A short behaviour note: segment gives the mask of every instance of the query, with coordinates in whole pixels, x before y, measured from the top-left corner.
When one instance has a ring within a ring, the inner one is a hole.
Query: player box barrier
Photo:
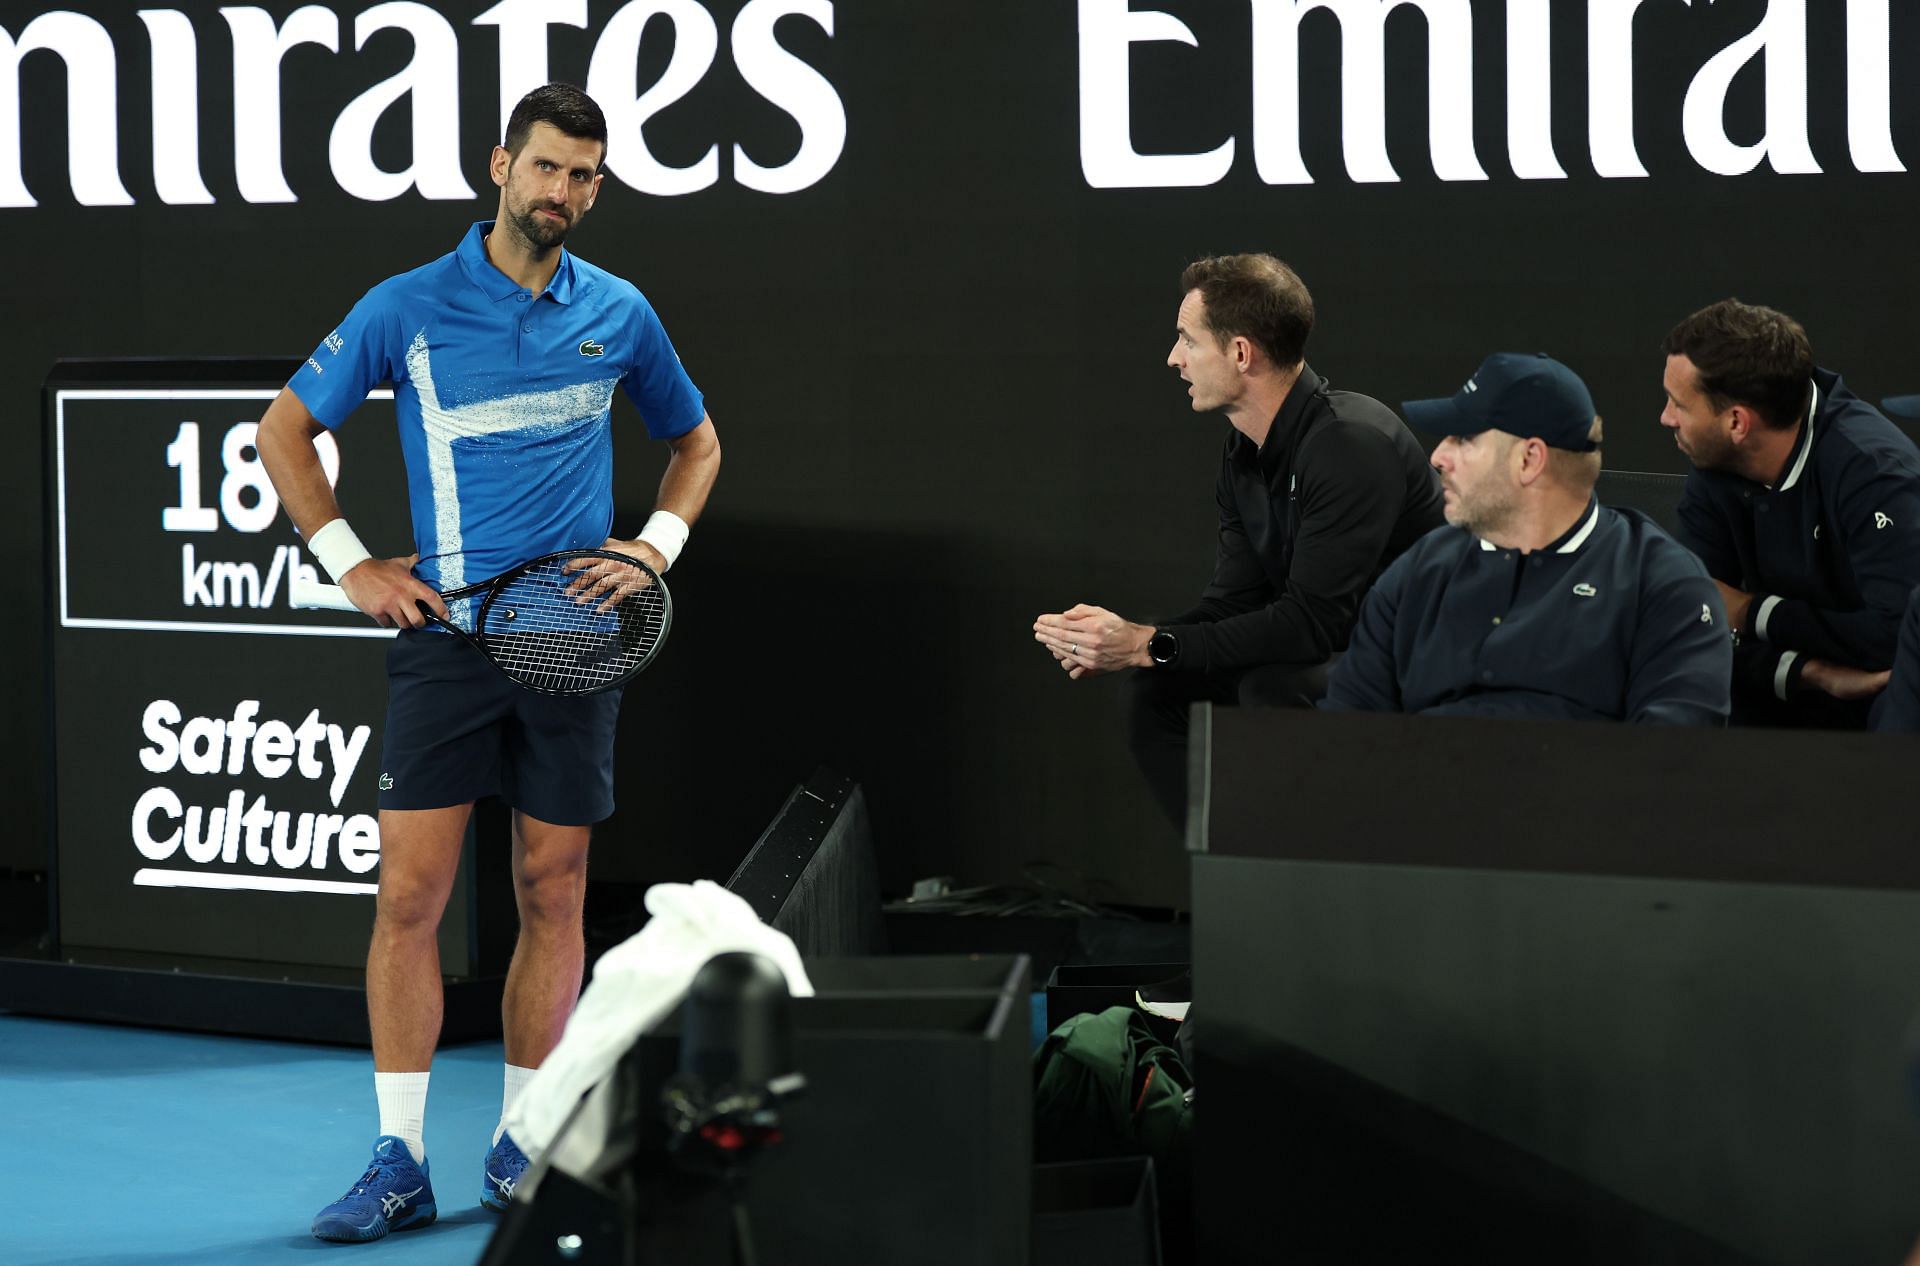
[[[767,1244],[782,1243],[782,1259],[796,1266],[835,1266],[848,1261],[912,1261],[925,1266],[1014,1266],[1028,1260],[1032,1144],[1029,1030],[1030,964],[1021,957],[815,960],[807,965],[817,996],[795,1001],[797,1053],[809,1090],[786,1111],[786,1143],[770,1152],[751,1181],[753,1214]]]
[[[1042,1164],[1034,1166],[1033,1213],[1033,1266],[1160,1266],[1156,1174],[1151,1158],[1139,1156],[1090,1161]]]
[[[1272,1261],[1554,1263],[1668,1262],[1680,1266],[1818,1266],[1837,1261],[1900,1261],[1912,1246],[1920,1142],[1901,1062],[1920,991],[1920,871],[1912,851],[1912,737],[1203,709],[1192,754],[1207,791],[1192,807],[1195,978],[1201,993],[1194,1156],[1201,1261],[1223,1264]]]
[[[752,1237],[764,1259],[794,1266],[841,1266],[845,1263],[912,1263],[916,1266],[1021,1266],[1030,1261],[1032,1138],[1028,1034],[1030,962],[1024,956],[820,959],[806,963],[817,994],[791,1002],[795,1070],[805,1077],[805,1091],[779,1107],[781,1140],[756,1157],[743,1180]],[[555,1168],[533,1180],[531,1203],[513,1214],[486,1261],[516,1265],[550,1261],[554,1244],[577,1235],[589,1250],[605,1255],[610,1228],[648,1217],[650,1209],[620,1210],[616,1197]],[[680,1062],[681,1013],[677,1011],[638,1041],[622,1062],[620,1120],[607,1153],[639,1142],[634,1172],[672,1173],[672,1165],[649,1149],[661,1149],[661,1092]],[[678,1261],[723,1260],[725,1211],[680,1180],[676,1199],[654,1203],[652,1241],[687,1246]]]

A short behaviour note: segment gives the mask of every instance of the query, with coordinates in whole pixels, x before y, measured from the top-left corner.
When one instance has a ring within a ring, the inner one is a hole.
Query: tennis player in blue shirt
[[[264,415],[257,446],[286,509],[319,563],[363,612],[400,632],[389,658],[389,699],[380,790],[382,861],[366,978],[380,1122],[372,1163],[344,1197],[320,1211],[311,1228],[320,1239],[357,1242],[432,1223],[437,1213],[423,1141],[426,1088],[443,1009],[437,938],[473,801],[496,793],[514,808],[512,870],[521,925],[502,1003],[507,1066],[502,1112],[557,1042],[578,995],[585,953],[582,920],[589,828],[612,811],[612,745],[619,693],[557,699],[517,688],[457,637],[427,625],[419,604],[446,615],[439,592],[485,580],[538,555],[589,547],[625,552],[664,573],[676,559],[713,486],[721,457],[714,427],[651,306],[633,285],[570,254],[562,245],[599,193],[608,134],[601,109],[579,89],[555,83],[532,92],[514,108],[489,170],[500,191],[496,219],[474,225],[451,254],[377,285],[325,339]],[[407,472],[415,554],[374,558],[343,519],[312,441],[343,422],[377,383],[391,380]],[[616,388],[635,402],[648,432],[672,450],[653,514],[638,540],[612,539],[611,402]],[[482,1203],[504,1209],[527,1159],[498,1127],[483,1165]]]
[[[1414,427],[1442,437],[1430,458],[1441,479],[1447,525],[1424,536],[1388,569],[1363,601],[1347,655],[1333,667],[1324,708],[1331,710],[1606,720],[1701,725],[1722,725],[1728,714],[1732,647],[1721,598],[1701,563],[1644,515],[1600,506],[1592,493],[1601,467],[1601,424],[1586,386],[1569,368],[1544,355],[1496,354],[1451,398],[1406,403],[1403,412]]]

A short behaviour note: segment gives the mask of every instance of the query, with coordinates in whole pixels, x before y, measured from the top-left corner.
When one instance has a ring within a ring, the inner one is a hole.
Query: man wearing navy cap
[[[1701,725],[1723,724],[1728,712],[1732,649],[1721,599],[1701,563],[1642,514],[1599,506],[1592,493],[1600,470],[1600,422],[1585,384],[1567,367],[1544,355],[1496,354],[1452,398],[1407,402],[1403,410],[1414,427],[1443,437],[1430,458],[1441,479],[1448,528],[1429,533],[1387,570],[1363,603],[1347,654],[1333,669],[1324,707],[1331,710],[1608,720]]]
[[[1686,317],[1667,337],[1662,422],[1693,466],[1679,503],[1680,539],[1702,559],[1721,590],[1737,637],[1733,691],[1735,723],[1860,729],[1868,724],[1886,682],[1908,597],[1920,582],[1920,449],[1875,409],[1849,392],[1838,375],[1816,367],[1808,338],[1799,323],[1772,309],[1725,300]]]

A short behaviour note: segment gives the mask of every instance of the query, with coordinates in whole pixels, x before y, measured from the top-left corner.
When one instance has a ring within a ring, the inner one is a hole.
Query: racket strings
[[[490,657],[513,679],[549,692],[583,693],[625,678],[651,657],[666,627],[667,600],[664,590],[645,569],[597,560],[595,573],[566,569],[558,559],[518,573],[497,588],[485,607],[478,632]],[[598,593],[590,591],[603,581],[605,585]]]

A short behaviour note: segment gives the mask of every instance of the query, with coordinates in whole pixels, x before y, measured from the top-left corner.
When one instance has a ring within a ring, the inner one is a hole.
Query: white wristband
[[[1797,651],[1785,651],[1779,659],[1774,677],[1774,692],[1781,701],[1788,701],[1788,687],[1794,662],[1799,656]]]
[[[307,540],[308,550],[336,583],[355,566],[371,557],[370,552],[362,543],[344,518],[337,518],[327,523]]]
[[[690,535],[690,525],[673,513],[657,509],[651,515],[645,526],[636,539],[651,546],[662,555],[665,565],[662,570],[670,569],[683,549]]]

